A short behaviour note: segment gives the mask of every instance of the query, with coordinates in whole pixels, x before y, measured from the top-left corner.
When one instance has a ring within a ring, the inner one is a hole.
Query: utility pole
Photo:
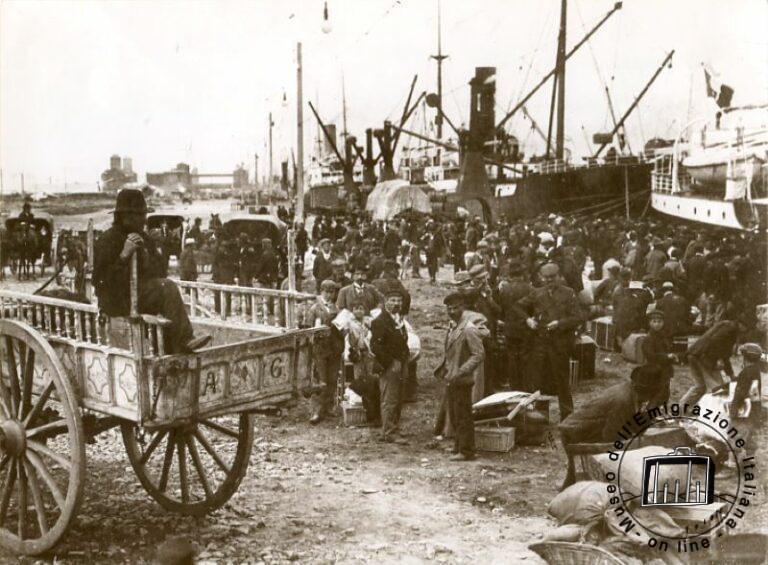
[[[24,175],[23,171],[20,175],[21,183],[21,195],[24,196],[25,192],[24,179]]]
[[[274,123],[272,117],[272,113],[270,112],[268,117],[269,121],[269,134],[268,138],[269,146],[269,163],[268,170],[269,174],[268,181],[268,186],[271,186],[274,177],[273,176],[273,129]]]
[[[254,186],[257,187],[259,183],[258,178],[258,154],[256,151],[254,154]]]
[[[436,60],[437,64],[437,85],[438,111],[435,119],[435,123],[437,127],[437,139],[442,140],[443,113],[442,110],[442,61],[448,57],[448,55],[443,55],[441,47],[441,21],[440,0],[438,0],[438,50],[437,55],[432,55],[431,58]]]
[[[295,221],[299,222],[303,222],[304,210],[304,148],[303,144],[304,140],[303,129],[303,89],[302,66],[302,45],[300,41],[297,44],[297,152],[296,175],[296,192],[295,215]]]

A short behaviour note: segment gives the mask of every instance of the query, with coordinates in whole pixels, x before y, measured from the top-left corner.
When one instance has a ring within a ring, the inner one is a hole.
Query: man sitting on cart
[[[172,322],[166,334],[166,353],[187,353],[202,347],[210,341],[211,335],[195,337],[178,288],[167,276],[167,267],[162,255],[146,231],[147,207],[143,193],[136,189],[125,189],[118,193],[113,225],[98,238],[95,249],[93,280],[100,308],[108,316],[128,316],[130,312],[130,300],[131,258],[134,253],[138,253],[138,313],[164,316]]]

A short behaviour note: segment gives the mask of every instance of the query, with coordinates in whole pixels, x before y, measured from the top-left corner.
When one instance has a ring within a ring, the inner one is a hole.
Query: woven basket
[[[528,548],[532,550],[548,563],[552,565],[626,565],[623,561],[608,551],[593,545],[568,542],[540,542],[529,545]]]

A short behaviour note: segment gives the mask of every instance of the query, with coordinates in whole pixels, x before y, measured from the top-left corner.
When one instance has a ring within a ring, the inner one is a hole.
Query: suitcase
[[[577,381],[595,378],[596,351],[597,347],[593,339],[589,336],[585,335],[581,335],[577,340],[570,359],[577,361],[578,365]]]
[[[627,362],[643,365],[645,361],[642,350],[642,346],[647,334],[645,333],[631,333],[624,341],[622,345],[622,356]]]
[[[591,321],[590,332],[591,336],[595,343],[600,349],[610,351],[616,351],[615,342],[615,330],[611,316],[605,316]]]

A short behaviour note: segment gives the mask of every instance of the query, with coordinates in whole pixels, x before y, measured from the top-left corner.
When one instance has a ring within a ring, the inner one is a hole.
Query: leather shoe
[[[204,347],[212,340],[212,336],[209,334],[203,334],[203,335],[193,338],[185,344],[184,348],[187,352],[191,352],[195,351]]]
[[[448,459],[451,461],[470,461],[475,459],[475,455],[473,454],[471,455],[459,453],[454,455],[453,455]]]

